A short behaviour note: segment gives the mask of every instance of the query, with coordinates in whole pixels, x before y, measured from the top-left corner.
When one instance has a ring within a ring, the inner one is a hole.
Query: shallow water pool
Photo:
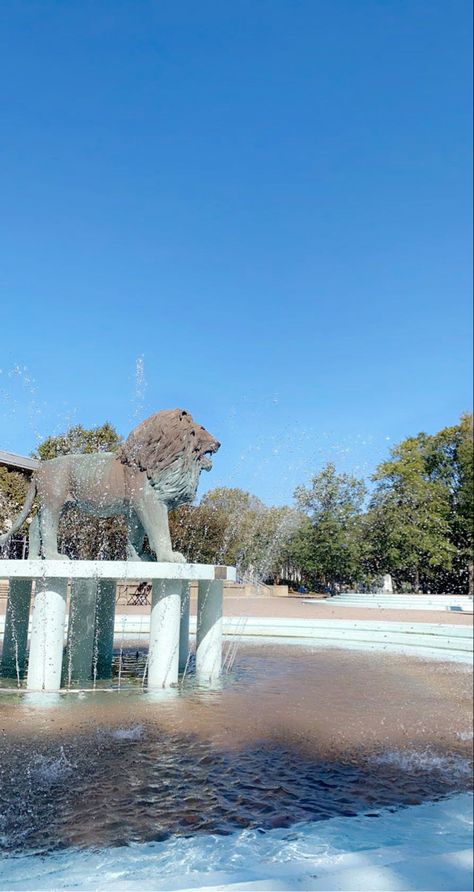
[[[233,673],[218,692],[196,691],[191,685],[161,698],[143,693],[139,687],[82,694],[65,694],[48,708],[22,694],[6,694],[1,701],[2,736],[0,742],[0,826],[3,866],[12,882],[24,859],[64,869],[87,858],[127,862],[152,851],[161,858],[172,851],[186,862],[190,852],[225,851],[234,859],[243,845],[255,844],[251,858],[257,859],[274,838],[290,852],[296,840],[306,840],[305,846],[319,845],[334,821],[341,821],[350,835],[350,827],[372,827],[380,845],[387,816],[470,789],[471,723],[470,672],[463,666],[435,663],[412,658],[341,651],[252,646],[239,650]]]

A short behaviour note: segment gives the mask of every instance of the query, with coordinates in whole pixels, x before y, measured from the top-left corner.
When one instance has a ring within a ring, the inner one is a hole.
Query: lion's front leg
[[[150,560],[150,555],[144,552],[145,531],[141,522],[136,512],[131,510],[127,519],[127,560],[142,561]]]
[[[135,509],[149,542],[150,547],[155,554],[157,561],[183,563],[187,561],[181,553],[173,551],[170,535],[167,508],[157,497],[150,484],[146,483],[136,498]]]

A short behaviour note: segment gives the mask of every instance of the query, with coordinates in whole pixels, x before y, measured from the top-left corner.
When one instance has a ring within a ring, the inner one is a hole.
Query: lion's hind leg
[[[29,526],[28,537],[28,555],[29,559],[41,559],[41,540],[40,533],[39,512],[32,520]]]
[[[66,556],[59,553],[58,548],[58,532],[61,509],[48,506],[41,509],[39,524],[40,530],[40,535],[44,559],[55,560],[64,559]]]

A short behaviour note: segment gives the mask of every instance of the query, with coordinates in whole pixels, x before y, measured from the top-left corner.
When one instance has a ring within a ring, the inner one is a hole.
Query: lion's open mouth
[[[201,470],[209,471],[212,467],[212,461],[209,456],[217,452],[220,447],[220,443],[217,441],[201,452],[199,456],[199,463]]]

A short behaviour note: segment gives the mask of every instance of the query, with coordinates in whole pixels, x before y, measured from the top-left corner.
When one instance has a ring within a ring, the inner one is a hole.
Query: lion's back
[[[61,488],[66,499],[66,490],[68,497],[81,499],[101,494],[114,498],[123,492],[124,485],[123,476],[123,467],[116,457],[115,453],[103,453],[79,454],[73,453],[61,456],[41,463],[36,475],[38,483],[40,489],[49,489],[53,482],[56,488]]]

